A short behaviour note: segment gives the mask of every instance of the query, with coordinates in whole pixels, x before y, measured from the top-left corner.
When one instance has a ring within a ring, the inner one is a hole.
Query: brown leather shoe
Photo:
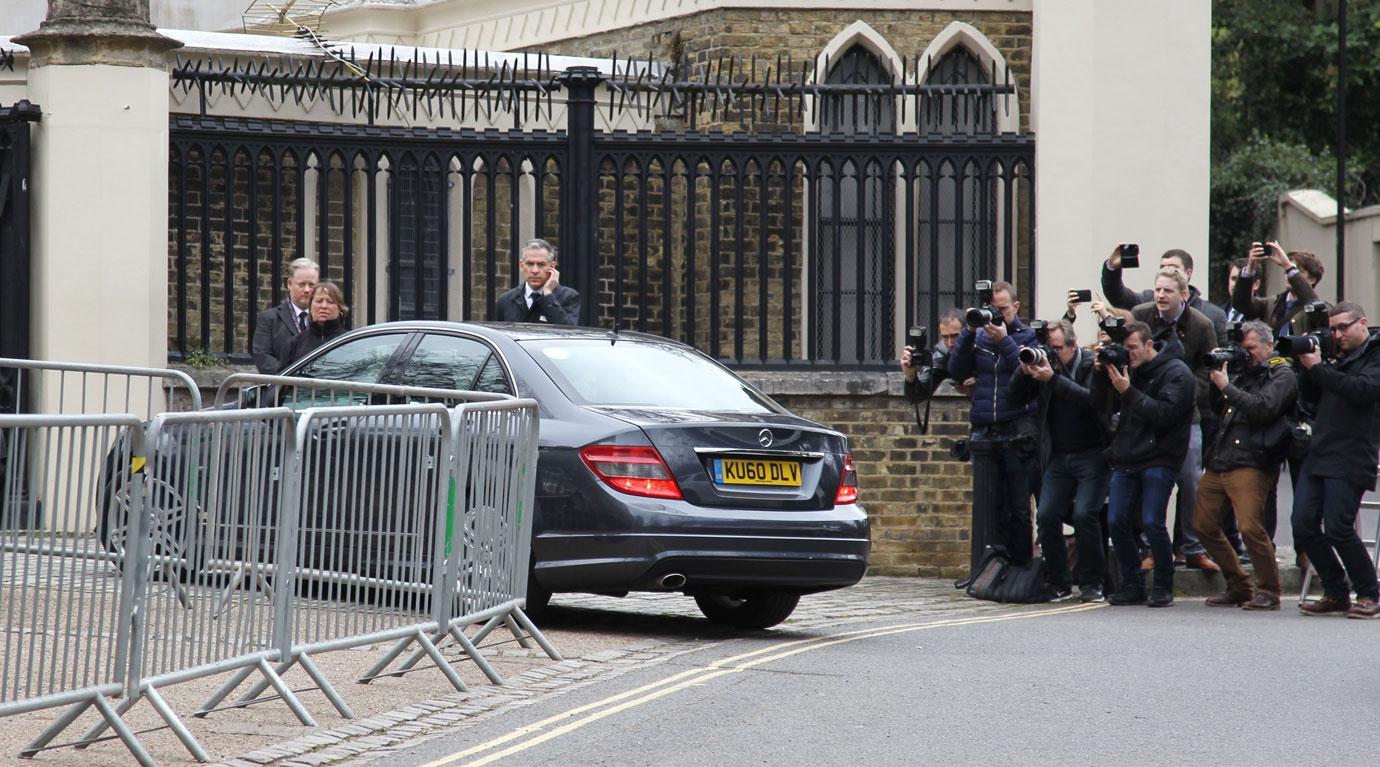
[[[1222,594],[1215,596],[1209,597],[1205,600],[1205,604],[1210,607],[1239,607],[1248,604],[1253,598],[1252,592],[1246,591],[1234,591],[1228,590]]]
[[[1263,592],[1257,592],[1249,601],[1242,604],[1241,606],[1243,610],[1254,611],[1276,611],[1280,610],[1281,603],[1279,597]]]
[[[1367,597],[1359,597],[1356,601],[1350,608],[1347,613],[1347,618],[1364,619],[1372,619],[1380,617],[1380,603],[1375,599]]]
[[[1325,596],[1318,600],[1310,602],[1300,602],[1299,611],[1305,615],[1321,616],[1336,615],[1347,615],[1351,607],[1350,597],[1337,597]]]
[[[1186,556],[1185,561],[1186,567],[1190,569],[1199,569],[1205,572],[1214,573],[1221,571],[1221,567],[1205,554],[1194,554]]]

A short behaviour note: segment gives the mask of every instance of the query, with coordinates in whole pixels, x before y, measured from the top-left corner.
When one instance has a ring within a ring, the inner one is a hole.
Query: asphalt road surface
[[[1370,654],[1380,636],[1380,622],[1301,616],[1290,599],[1279,614],[1207,608],[1201,600],[1181,600],[1168,610],[1066,604],[992,609],[990,605],[847,624],[704,639],[699,647],[604,684],[546,699],[431,740],[394,751],[378,763],[409,765],[715,765],[1120,764],[1361,764],[1373,761],[1375,712],[1380,710],[1380,674]]]

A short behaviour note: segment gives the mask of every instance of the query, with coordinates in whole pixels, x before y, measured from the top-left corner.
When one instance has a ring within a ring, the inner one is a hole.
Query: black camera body
[[[1104,366],[1114,366],[1120,368],[1129,366],[1129,352],[1124,344],[1127,335],[1125,318],[1118,316],[1108,316],[1100,324],[1103,331],[1107,333],[1111,342],[1098,346],[1095,359]]]
[[[912,348],[916,354],[927,353],[929,349],[928,332],[928,326],[918,325],[909,327],[906,338],[905,345]]]
[[[965,320],[967,326],[975,330],[989,324],[999,325],[1004,324],[1004,316],[992,305],[993,293],[993,284],[991,280],[980,280],[975,283],[974,289],[978,298],[978,306],[966,309]]]
[[[1042,347],[1048,347],[1049,329],[1049,323],[1044,320],[1032,320],[1028,325],[1034,332],[1037,344]]]
[[[1216,369],[1224,364],[1228,366],[1228,370],[1233,372],[1243,369],[1248,365],[1250,358],[1249,352],[1237,345],[1233,344],[1226,347],[1217,348],[1203,355],[1202,364],[1207,367]]]
[[[1276,339],[1275,351],[1280,355],[1294,357],[1317,350],[1326,358],[1335,356],[1336,350],[1335,343],[1329,328],[1329,309],[1326,303],[1321,301],[1311,301],[1302,308],[1308,332],[1302,335],[1290,336],[1281,336]]]

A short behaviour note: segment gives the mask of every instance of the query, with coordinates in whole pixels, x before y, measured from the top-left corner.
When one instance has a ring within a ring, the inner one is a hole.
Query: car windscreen
[[[641,407],[751,413],[773,413],[778,411],[771,401],[745,384],[720,365],[683,346],[639,341],[580,340],[561,339],[524,342],[537,362],[574,401],[586,405]]]

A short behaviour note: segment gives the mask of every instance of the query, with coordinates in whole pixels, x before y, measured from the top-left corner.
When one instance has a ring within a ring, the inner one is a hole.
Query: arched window
[[[879,162],[854,154],[833,156],[820,170],[817,180],[817,208],[813,266],[815,358],[855,361],[886,359],[890,352],[890,330],[894,308],[894,195],[888,185],[889,170]],[[826,97],[820,105],[820,130],[827,134],[890,134],[895,132],[893,98],[845,94]],[[850,84],[876,84],[890,82],[890,75],[876,55],[856,43],[831,64],[826,82]]]
[[[977,280],[1010,278],[997,273],[997,216],[998,184],[974,158],[958,155],[934,158],[921,174],[922,189],[917,214],[917,250],[916,273],[918,321],[933,326],[947,308],[972,306],[976,298],[972,288]],[[931,137],[996,133],[995,102],[991,94],[940,93],[924,96],[920,118],[921,133]],[[935,62],[926,79],[926,85],[988,84],[991,78],[974,55],[962,45],[956,45]]]

